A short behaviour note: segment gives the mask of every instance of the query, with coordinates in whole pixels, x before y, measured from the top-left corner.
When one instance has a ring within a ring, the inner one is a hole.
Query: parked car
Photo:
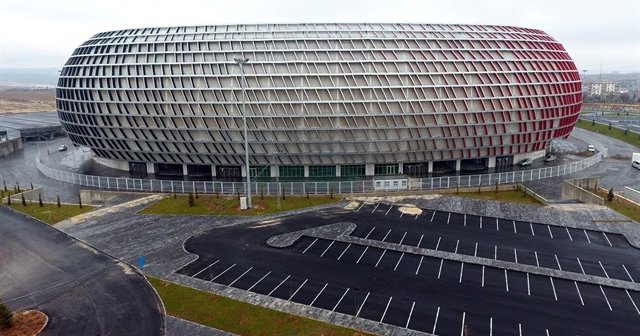
[[[639,169],[640,169],[640,161],[633,161],[632,163],[632,167]]]
[[[551,154],[547,154],[544,159],[544,162],[552,162],[556,160],[558,158],[555,155]]]
[[[588,151],[593,152],[595,152],[595,146],[593,145],[588,145]]]
[[[528,166],[532,164],[533,160],[529,158],[523,160],[518,164],[523,167]]]
[[[65,145],[61,145],[56,149],[59,151],[65,151],[69,148]]]

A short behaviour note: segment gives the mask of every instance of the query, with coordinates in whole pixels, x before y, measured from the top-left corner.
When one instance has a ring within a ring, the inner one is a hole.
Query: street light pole
[[[247,58],[234,58],[234,61],[239,65],[240,69],[240,76],[241,78],[240,83],[242,95],[242,105],[241,109],[243,122],[244,126],[244,138],[245,160],[246,183],[247,197],[247,204],[248,208],[252,208],[251,193],[250,175],[249,158],[249,152],[247,130],[247,123],[245,105],[246,101],[245,94],[244,80],[245,82],[243,67],[244,64],[248,63],[249,59]]]

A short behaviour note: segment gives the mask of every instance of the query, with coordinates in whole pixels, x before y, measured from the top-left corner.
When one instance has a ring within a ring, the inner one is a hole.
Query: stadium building
[[[561,44],[541,30],[506,26],[426,24],[268,24],[129,29],[98,33],[76,49],[62,70],[57,89],[57,109],[62,125],[73,143],[92,148],[99,163],[133,173],[166,176],[216,176],[220,178],[236,178],[245,175],[241,80],[246,86],[246,108],[251,176],[310,177],[334,177],[406,174],[421,175],[435,171],[509,167],[523,159],[542,157],[551,140],[568,137],[581,111],[582,85],[575,65]],[[242,77],[235,58],[248,58]]]

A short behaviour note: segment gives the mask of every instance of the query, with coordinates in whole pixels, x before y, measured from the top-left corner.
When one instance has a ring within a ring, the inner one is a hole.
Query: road
[[[49,316],[49,324],[41,335],[164,335],[164,317],[161,303],[155,292],[142,276],[132,270],[126,265],[101,252],[97,251],[49,226],[0,206],[0,297],[12,310],[39,309]]]

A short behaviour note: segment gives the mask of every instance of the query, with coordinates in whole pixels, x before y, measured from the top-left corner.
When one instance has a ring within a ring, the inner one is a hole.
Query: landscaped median
[[[638,147],[640,147],[640,136],[638,134],[615,127],[596,123],[588,122],[588,121],[579,119],[575,126],[583,129],[605,135]]]
[[[157,291],[164,304],[167,314],[214,328],[241,335],[369,335],[358,331],[262,307],[235,300],[157,279],[148,276],[149,281]]]
[[[42,207],[37,203],[26,203],[26,206],[20,203],[16,204],[14,201],[9,207],[13,209],[33,217],[41,221],[51,225],[61,221],[90,211],[95,207],[83,205],[81,209],[78,204],[60,204],[60,208],[56,203],[43,203]]]
[[[263,196],[257,195],[252,198],[252,208],[247,210],[240,210],[240,201],[238,197],[225,197],[213,195],[200,195],[197,199],[194,194],[190,195],[170,195],[159,201],[140,211],[139,214],[166,214],[189,215],[212,215],[235,216],[247,216],[262,215],[326,204],[336,203],[342,199],[336,196],[309,196],[308,198],[304,196],[286,196],[285,198],[272,196]],[[190,206],[189,200],[191,196],[194,205]]]

